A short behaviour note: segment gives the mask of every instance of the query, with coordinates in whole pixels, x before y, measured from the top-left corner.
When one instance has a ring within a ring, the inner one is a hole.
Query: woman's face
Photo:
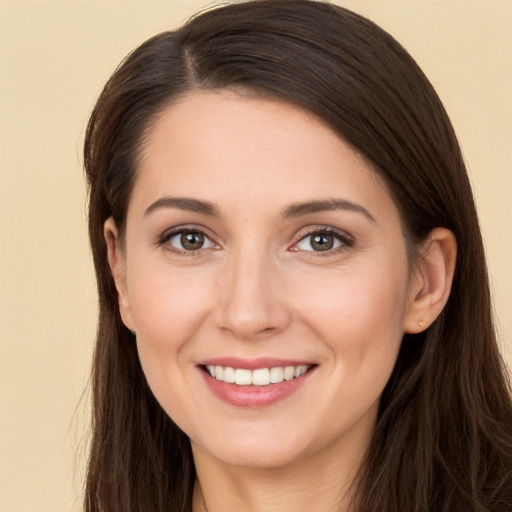
[[[148,135],[128,210],[125,247],[114,265],[122,316],[127,326],[136,331],[140,359],[150,387],[164,409],[189,437],[195,450],[229,464],[259,467],[276,467],[324,452],[347,448],[362,450],[374,426],[379,398],[393,368],[414,294],[398,211],[380,179],[351,147],[311,114],[287,103],[244,97],[228,91],[191,93],[164,110]]]

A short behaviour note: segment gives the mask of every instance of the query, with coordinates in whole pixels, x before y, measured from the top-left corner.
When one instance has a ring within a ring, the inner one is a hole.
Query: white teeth
[[[293,379],[295,375],[295,369],[293,366],[289,366],[285,368],[284,373],[284,379],[288,381],[289,380]]]
[[[224,367],[224,382],[229,383],[234,383],[235,381],[235,371],[234,369],[230,367],[226,367],[225,369]]]
[[[283,382],[284,378],[284,372],[283,368],[279,367],[275,367],[270,369],[270,382],[273,383],[278,383]]]
[[[252,374],[252,383],[253,385],[262,386],[268,385],[271,381],[271,375],[269,369],[265,368],[263,369],[258,369],[253,371]]]
[[[239,385],[250,385],[252,382],[252,374],[251,370],[243,369],[236,369],[235,372],[235,383]]]
[[[308,369],[306,365],[302,365],[295,368],[294,377],[297,378],[306,373],[307,369]]]
[[[284,380],[288,381],[303,375],[309,370],[310,366],[306,365],[281,367],[263,368],[252,371],[247,369],[235,369],[231,367],[227,367],[208,365],[206,367],[210,375],[216,379],[229,383],[233,383],[246,386],[250,385],[259,386],[265,386],[271,384],[275,384],[283,382]]]

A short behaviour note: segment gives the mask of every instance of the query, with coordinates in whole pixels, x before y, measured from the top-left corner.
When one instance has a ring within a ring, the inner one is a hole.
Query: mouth
[[[307,364],[291,366],[276,366],[259,368],[252,370],[244,368],[236,368],[236,367],[208,364],[206,365],[201,365],[201,369],[211,377],[227,384],[233,384],[237,386],[244,386],[263,387],[281,383],[298,379],[313,369],[317,365]]]
[[[275,404],[295,395],[301,388],[308,387],[306,383],[310,381],[312,376],[319,365],[310,361],[305,360],[263,356],[254,358],[241,358],[234,356],[223,356],[206,359],[197,363],[197,367],[207,388],[220,400],[236,407],[260,408]]]
[[[248,361],[235,358],[220,358],[215,360],[203,361],[198,367],[208,389],[218,398],[232,406],[255,409],[269,406],[280,402],[293,395],[306,385],[318,365],[297,361],[288,361],[264,358],[257,360]]]

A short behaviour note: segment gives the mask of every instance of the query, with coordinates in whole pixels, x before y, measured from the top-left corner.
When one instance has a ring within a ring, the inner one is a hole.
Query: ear
[[[451,289],[455,269],[457,250],[457,244],[454,234],[446,228],[435,228],[430,234],[422,250],[411,279],[409,299],[404,320],[404,332],[413,334],[421,332],[430,326],[440,314],[447,302]]]
[[[104,222],[104,236],[106,241],[108,261],[118,294],[118,301],[120,313],[123,322],[127,328],[133,331],[135,330],[131,313],[127,290],[126,271],[126,260],[121,248],[120,239],[117,227],[112,217],[111,217]]]

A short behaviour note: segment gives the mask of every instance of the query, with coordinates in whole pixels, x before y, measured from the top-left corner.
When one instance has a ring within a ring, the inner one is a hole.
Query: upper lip
[[[206,359],[198,363],[199,366],[205,366],[209,365],[235,368],[240,369],[254,370],[264,368],[284,367],[291,366],[312,365],[313,363],[306,360],[288,359],[284,359],[272,357],[261,357],[250,359],[246,359],[238,357],[217,357]]]

